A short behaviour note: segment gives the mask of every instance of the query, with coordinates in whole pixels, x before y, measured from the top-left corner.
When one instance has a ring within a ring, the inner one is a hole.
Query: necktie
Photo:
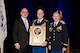
[[[40,21],[37,22],[40,23]]]
[[[26,18],[24,22],[27,32],[29,27],[28,21]]]
[[[54,28],[56,25],[56,23],[54,23]]]

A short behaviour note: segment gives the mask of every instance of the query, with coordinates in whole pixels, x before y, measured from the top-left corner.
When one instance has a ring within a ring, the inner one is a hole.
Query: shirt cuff
[[[68,46],[68,44],[64,43],[63,42],[63,47],[67,48]]]
[[[15,43],[14,45],[19,45],[19,43]]]

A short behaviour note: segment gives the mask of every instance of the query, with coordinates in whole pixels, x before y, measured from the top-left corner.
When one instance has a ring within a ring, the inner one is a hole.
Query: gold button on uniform
[[[55,33],[55,30],[54,31]]]
[[[51,44],[51,42],[48,43]]]
[[[55,33],[52,34],[55,35]]]
[[[55,38],[55,36],[52,37]]]
[[[55,41],[55,39],[52,40]]]

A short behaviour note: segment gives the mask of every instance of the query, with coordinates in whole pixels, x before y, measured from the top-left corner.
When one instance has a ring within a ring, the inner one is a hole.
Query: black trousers
[[[26,46],[25,48],[18,50],[16,50],[16,53],[32,53],[32,51],[31,46]]]

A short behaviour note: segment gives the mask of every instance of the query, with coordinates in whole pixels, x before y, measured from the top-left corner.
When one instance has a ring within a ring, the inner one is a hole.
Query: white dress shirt
[[[40,18],[42,19],[38,19],[37,23],[41,23],[41,21],[45,18]]]
[[[54,23],[54,27],[58,25],[59,21],[55,22]]]
[[[28,31],[29,27],[29,23],[27,19],[28,18],[21,17],[23,21],[26,28],[26,31]]]

